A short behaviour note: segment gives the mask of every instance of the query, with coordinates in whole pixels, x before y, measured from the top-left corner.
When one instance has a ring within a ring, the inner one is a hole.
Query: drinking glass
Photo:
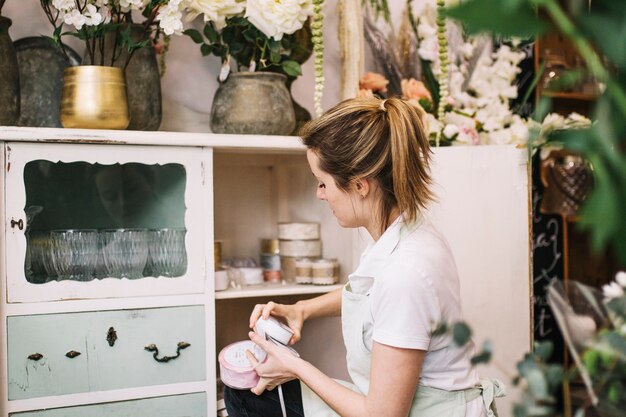
[[[149,249],[149,268],[151,275],[155,276],[176,277],[184,275],[187,269],[187,255],[185,247],[185,242],[186,228],[167,228],[165,229],[156,229],[150,230]]]
[[[27,255],[25,265],[27,272],[27,278],[29,282],[38,283],[42,283],[47,282],[50,278],[50,274],[47,272],[45,262],[46,262],[45,258],[51,259],[50,256],[51,247],[50,240],[50,232],[36,232],[30,231],[27,236]],[[56,272],[54,274],[56,277]]]
[[[126,278],[134,279],[143,277],[143,271],[147,261],[148,255],[148,229],[108,229],[101,232],[104,237],[102,250],[108,277]]]
[[[50,233],[52,241],[52,260],[59,280],[68,279],[80,281],[90,281],[93,277],[93,273],[97,259],[98,250],[97,243],[97,231],[93,229],[71,229],[67,230],[54,230]]]

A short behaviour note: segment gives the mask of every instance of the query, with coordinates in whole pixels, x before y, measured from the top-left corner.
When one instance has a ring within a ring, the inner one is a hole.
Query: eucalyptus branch
[[[611,96],[622,113],[626,118],[626,93],[622,90],[621,86],[612,79],[609,72],[604,66],[598,55],[590,44],[568,17],[556,0],[532,0],[536,5],[544,7],[560,31],[570,38],[579,53],[586,63],[589,69],[595,78],[607,84],[607,93]]]

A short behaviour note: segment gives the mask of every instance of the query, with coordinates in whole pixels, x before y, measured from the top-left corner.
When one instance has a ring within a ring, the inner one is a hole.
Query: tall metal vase
[[[296,125],[294,110],[290,94],[286,86],[286,77],[282,74],[266,72],[239,72],[230,74],[226,81],[219,86],[214,97],[211,112],[211,130],[216,133],[280,135],[288,135],[292,133]]]
[[[158,130],[162,119],[162,102],[160,76],[155,50],[152,46],[146,46],[135,51],[125,70],[126,85],[130,122],[127,129],[132,130],[150,131]],[[107,36],[105,47],[104,60],[105,65],[111,65],[111,56],[114,50],[115,42],[115,32]],[[112,65],[123,69],[127,59],[128,54],[125,48],[118,45],[116,51],[116,58]],[[144,35],[144,26],[134,23],[131,27],[131,36],[136,43],[141,40]],[[83,59],[83,63],[91,63],[90,57],[86,54]],[[100,56],[97,52],[94,61],[97,66],[100,60]]]
[[[12,23],[10,19],[0,16],[0,125],[15,125],[20,115],[20,97],[19,74],[16,52],[12,41],[9,35],[8,30]]]

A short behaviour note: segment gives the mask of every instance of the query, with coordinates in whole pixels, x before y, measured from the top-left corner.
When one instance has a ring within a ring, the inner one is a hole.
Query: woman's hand
[[[254,332],[250,332],[249,336],[251,340],[265,351],[268,354],[263,362],[259,362],[252,352],[247,349],[246,354],[250,362],[259,376],[260,379],[256,387],[251,389],[254,394],[260,395],[266,390],[272,390],[279,385],[297,378],[294,371],[296,365],[296,361],[301,360],[296,356],[287,348],[266,340]]]
[[[270,301],[266,304],[257,304],[254,308],[251,314],[249,324],[250,328],[254,329],[256,323],[260,317],[267,319],[270,315],[283,318],[288,326],[292,330],[293,334],[288,344],[292,345],[301,339],[301,332],[304,321],[304,313],[302,307],[298,304],[288,305],[275,303]]]

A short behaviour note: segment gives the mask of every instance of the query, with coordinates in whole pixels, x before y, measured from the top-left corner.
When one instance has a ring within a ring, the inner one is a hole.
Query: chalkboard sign
[[[550,362],[563,363],[563,340],[551,309],[547,302],[547,293],[546,288],[554,278],[562,281],[564,273],[563,221],[560,215],[546,214],[540,212],[540,206],[543,188],[539,175],[540,160],[537,153],[532,162],[532,213],[533,263],[534,339],[538,341],[550,340],[554,345],[554,351]]]

